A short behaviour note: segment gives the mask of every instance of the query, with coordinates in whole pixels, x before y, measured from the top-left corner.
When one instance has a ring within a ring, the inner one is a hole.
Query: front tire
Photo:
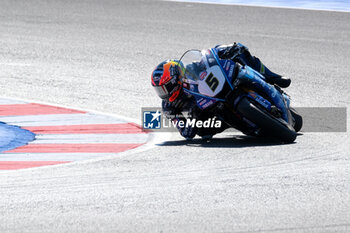
[[[303,121],[302,117],[294,108],[290,108],[290,110],[291,114],[294,119],[294,128],[296,132],[299,132],[301,129],[303,125]]]
[[[260,128],[261,128],[263,133],[278,139],[286,143],[293,143],[296,138],[297,134],[293,128],[289,126],[283,124],[268,114],[261,110],[252,103],[246,98],[243,98],[238,105],[237,109],[241,114]]]

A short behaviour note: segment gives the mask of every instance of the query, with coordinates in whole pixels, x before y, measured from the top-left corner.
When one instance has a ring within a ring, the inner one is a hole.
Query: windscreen
[[[206,58],[203,51],[197,50],[189,50],[182,56],[180,64],[184,67],[183,68],[185,74],[185,78],[195,81],[199,80],[201,74],[204,74],[207,69],[206,60]]]

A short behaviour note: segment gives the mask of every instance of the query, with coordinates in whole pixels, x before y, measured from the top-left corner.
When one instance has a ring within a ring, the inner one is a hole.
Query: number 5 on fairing
[[[207,77],[205,81],[209,87],[214,93],[216,89],[218,87],[219,83],[218,79],[216,77],[215,78],[211,72],[208,77]]]
[[[222,89],[224,85],[225,81],[225,78],[219,66],[215,65],[210,67],[205,71],[209,74],[203,80],[199,80],[198,85],[198,89],[200,94],[212,97],[216,96]]]

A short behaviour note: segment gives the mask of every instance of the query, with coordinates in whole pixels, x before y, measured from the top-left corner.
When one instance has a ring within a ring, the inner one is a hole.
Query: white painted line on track
[[[103,124],[107,122],[111,124],[126,123],[128,122],[121,119],[109,116],[99,115],[88,113],[84,114],[61,114],[39,115],[13,116],[4,116],[0,117],[0,121],[6,122],[9,124],[17,125],[22,127],[29,126],[54,126],[63,125],[67,124],[68,121],[70,125],[94,124]]]
[[[26,104],[26,102],[18,100],[6,99],[0,98],[0,105],[4,105],[17,104]]]
[[[16,153],[8,154],[4,153],[6,154],[1,154],[0,159],[0,161],[77,161],[91,159],[100,158],[108,156],[112,156],[114,157],[117,155],[114,153],[73,153],[75,154],[69,153]]]
[[[39,144],[46,143],[44,144],[77,143],[146,143],[149,137],[149,134],[38,134],[36,136],[36,140],[30,144]]]

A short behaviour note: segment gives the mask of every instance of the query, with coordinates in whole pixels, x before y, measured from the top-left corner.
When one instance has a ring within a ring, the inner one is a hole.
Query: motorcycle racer
[[[199,109],[193,96],[188,93],[183,91],[183,87],[184,83],[182,81],[185,75],[178,60],[166,60],[159,64],[152,73],[151,79],[152,81],[152,85],[158,95],[162,100],[162,110],[166,117],[175,123],[180,134],[187,139],[191,139],[197,135],[198,135],[205,139],[209,139],[214,135],[223,131],[230,126],[223,122],[220,128],[200,128],[189,125],[184,125],[181,127],[176,123],[179,121],[183,121],[189,118],[204,121],[212,116],[204,110]],[[284,88],[289,87],[291,80],[271,71],[256,57],[251,55],[247,47],[239,43],[235,43],[228,45],[217,45],[215,48],[220,59],[228,59],[240,64],[249,66],[263,75],[268,83],[277,85]],[[189,115],[183,116],[185,111]]]

